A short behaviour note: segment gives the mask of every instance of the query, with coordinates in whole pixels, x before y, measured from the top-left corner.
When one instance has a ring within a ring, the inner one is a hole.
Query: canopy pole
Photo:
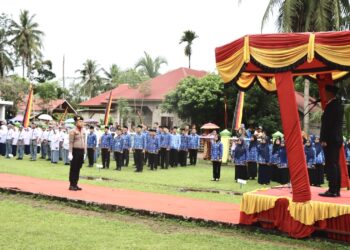
[[[276,84],[280,109],[282,123],[283,129],[287,152],[288,164],[292,187],[293,202],[305,202],[311,200],[311,195],[310,186],[304,150],[302,140],[301,129],[295,94],[294,84],[291,72],[289,71],[275,74]]]
[[[318,74],[317,77],[319,92],[319,93],[321,100],[322,110],[324,110],[326,106],[325,86],[328,85],[334,85],[333,79],[331,73],[328,73],[324,74]],[[343,144],[340,150],[339,160],[341,176],[341,187],[344,188],[350,189],[350,185],[349,176],[345,155],[344,146]]]

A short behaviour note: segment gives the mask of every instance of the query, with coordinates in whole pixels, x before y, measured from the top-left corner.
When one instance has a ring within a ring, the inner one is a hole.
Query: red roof
[[[200,78],[208,74],[206,73],[208,72],[195,70],[187,68],[179,68],[149,80],[150,86],[150,95],[145,96],[140,92],[138,88],[132,88],[127,84],[122,84],[112,90],[112,99],[115,100],[122,98],[131,100],[132,99],[157,100],[162,101],[169,92],[175,89],[178,83],[183,79],[189,76]],[[110,91],[101,94],[79,104],[81,106],[99,106],[104,105],[107,101],[109,97]]]
[[[67,106],[69,107],[68,111],[70,112],[68,113],[76,113],[76,112],[70,104],[64,99],[58,99],[50,101],[48,105],[46,105],[42,99],[34,95],[33,112],[40,112],[44,111],[48,109],[50,111],[56,110],[57,111],[64,111]],[[24,113],[26,108],[26,104],[28,99],[28,95],[25,95],[23,99],[22,98],[23,102],[19,103],[18,108],[19,112]],[[61,110],[61,104],[63,108]]]

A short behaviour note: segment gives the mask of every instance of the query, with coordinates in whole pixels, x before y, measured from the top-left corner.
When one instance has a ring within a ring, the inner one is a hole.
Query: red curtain
[[[275,75],[278,98],[280,106],[280,110],[284,136],[286,143],[288,162],[291,181],[293,194],[293,202],[305,202],[311,200],[311,195],[310,186],[306,164],[305,154],[303,147],[300,123],[294,91],[294,84],[291,72],[283,72]]]
[[[326,105],[325,86],[328,85],[333,85],[334,83],[332,77],[333,76],[329,73],[325,74],[321,74],[317,75],[318,84],[321,101],[322,109],[324,110]],[[341,174],[341,187],[344,188],[350,188],[350,186],[349,175],[345,156],[344,147],[343,145],[340,151],[339,159]]]

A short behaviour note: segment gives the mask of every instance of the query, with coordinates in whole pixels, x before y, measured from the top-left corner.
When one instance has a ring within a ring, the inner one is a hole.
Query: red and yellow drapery
[[[320,95],[324,106],[324,86],[349,76],[350,68],[350,31],[342,32],[298,33],[284,34],[249,35],[221,47],[216,48],[216,66],[225,84],[233,84],[242,91],[248,90],[256,83],[266,91],[271,92],[277,92],[280,105],[282,123],[286,141],[290,174],[293,191],[293,202],[306,202],[310,200],[311,196],[305,158],[301,138],[301,131],[294,91],[293,76],[304,76],[319,84]],[[347,170],[345,163],[345,157],[341,154],[342,176],[342,187],[349,187],[349,182]]]

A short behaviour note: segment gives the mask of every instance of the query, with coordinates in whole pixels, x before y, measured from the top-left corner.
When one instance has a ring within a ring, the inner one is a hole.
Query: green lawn
[[[207,161],[200,161],[195,167],[191,166],[172,168],[165,170],[150,171],[146,166],[143,173],[134,173],[133,163],[131,162],[128,168],[123,168],[121,172],[115,170],[115,162],[111,161],[110,170],[99,170],[95,168],[82,167],[81,176],[107,177],[116,181],[87,180],[81,179],[81,183],[87,183],[95,185],[136,190],[149,192],[162,193],[217,201],[221,201],[233,203],[239,203],[241,199],[241,195],[234,195],[225,191],[245,192],[266,187],[258,184],[256,180],[248,181],[248,184],[241,188],[234,180],[234,167],[231,165],[222,167],[221,174],[221,180],[218,182],[211,181],[212,175],[212,170],[211,163]],[[55,165],[40,159],[35,162],[30,161],[27,157],[22,162],[14,159],[7,159],[0,157],[0,173],[7,173],[44,178],[48,179],[67,180],[69,166],[65,166],[61,163]],[[188,188],[216,190],[223,190],[219,193],[203,192],[183,192],[182,188]],[[277,185],[275,182],[270,185]]]
[[[0,249],[106,249],[257,249],[319,249],[347,249],[344,245],[315,239],[309,240],[297,240],[291,239],[286,236],[279,236],[238,229],[225,229],[214,227],[203,227],[193,223],[174,220],[137,216],[133,216],[126,214],[87,210],[69,207],[64,203],[31,198],[26,196],[4,194],[0,193]]]

